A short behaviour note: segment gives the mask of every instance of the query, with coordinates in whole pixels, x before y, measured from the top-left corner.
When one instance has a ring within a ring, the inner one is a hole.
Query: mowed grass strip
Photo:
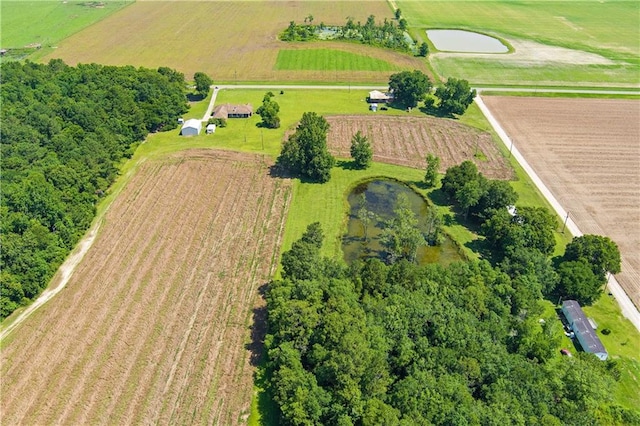
[[[0,22],[2,29],[2,48],[16,48],[38,43],[44,45],[51,45],[103,19],[121,8],[133,3],[133,1],[120,1],[90,2],[68,1],[61,2],[47,1],[1,1],[0,6]]]
[[[294,50],[279,50],[275,68],[278,70],[324,70],[347,71],[394,71],[400,68],[388,62],[375,58],[344,51],[324,49],[316,49]]]

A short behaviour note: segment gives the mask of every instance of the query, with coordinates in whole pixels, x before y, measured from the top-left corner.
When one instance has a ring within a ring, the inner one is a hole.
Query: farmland
[[[640,124],[637,119],[640,114],[640,102],[629,100],[539,98],[510,97],[483,97],[486,104],[510,136],[529,163],[583,232],[609,236],[619,245],[622,256],[622,272],[617,275],[620,283],[636,306],[640,306],[640,192]]]
[[[62,294],[40,309],[2,343],[3,424],[92,424],[106,421],[116,424],[138,424],[147,422],[167,424],[203,423],[234,424],[246,422],[252,395],[253,364],[257,355],[250,328],[254,313],[260,311],[259,289],[273,274],[290,193],[289,182],[270,177],[262,156],[207,150],[189,150],[157,161],[149,160],[143,163],[107,212],[99,235]]]
[[[592,1],[570,2],[512,2],[502,1],[480,2],[463,1],[449,2],[429,2],[397,1],[413,30],[414,36],[426,39],[424,28],[460,28],[496,35],[507,40],[515,49],[515,54],[490,55],[435,53],[429,57],[435,72],[445,76],[454,75],[470,80],[476,84],[615,85],[638,86],[638,56],[640,52],[638,44],[639,7],[637,2],[598,2]]]
[[[513,179],[513,171],[494,143],[490,134],[451,120],[431,118],[433,117],[349,116],[340,115],[326,117],[331,126],[327,140],[329,148],[335,155],[346,158],[350,156],[351,137],[359,130],[368,137],[372,145],[374,161],[425,169],[426,165],[425,157],[429,152],[441,158],[440,170],[443,174],[448,167],[459,164],[466,160],[473,160],[477,165],[479,170],[486,176],[493,179]]]
[[[2,29],[2,48],[17,48],[31,45],[40,44],[45,48],[55,44],[61,40],[104,18],[127,5],[133,3],[130,1],[84,2],[76,1],[54,2],[50,1],[1,1],[0,6],[0,21]]]
[[[371,57],[391,64],[396,67],[425,69],[425,62],[407,55],[352,43],[326,42],[304,43],[288,43],[277,40],[278,34],[293,20],[301,24],[310,13],[318,23],[323,22],[328,25],[342,25],[348,15],[364,22],[371,13],[379,20],[392,17],[390,8],[384,0],[361,2],[313,2],[138,2],[60,43],[57,49],[43,56],[42,60],[61,58],[70,64],[94,62],[117,65],[130,64],[155,68],[159,66],[175,67],[189,77],[196,71],[207,72],[216,82],[263,81],[344,81],[379,82],[384,80],[378,71],[371,71],[366,63],[364,69],[350,69],[282,70],[277,69],[278,53],[281,49],[325,49]]]

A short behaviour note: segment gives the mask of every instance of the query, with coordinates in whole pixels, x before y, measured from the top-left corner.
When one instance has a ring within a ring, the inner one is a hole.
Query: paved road
[[[510,149],[511,154],[519,163],[527,173],[531,179],[552,206],[559,216],[566,219],[566,228],[575,236],[582,236],[583,234],[578,227],[527,162],[499,123],[493,116],[482,100],[481,96],[476,96],[475,101],[506,147]],[[632,322],[636,328],[640,331],[640,313],[633,303],[618,283],[614,275],[610,275],[607,286],[609,290],[618,302],[621,308],[622,314]]]
[[[541,94],[546,93],[585,94],[616,95],[633,95],[640,96],[640,88],[635,89],[634,88],[617,90],[609,89],[553,88],[531,88],[527,87],[519,88],[491,87],[475,87],[476,91],[480,94],[484,92],[525,92]],[[286,85],[264,84],[231,84],[227,85],[223,85],[211,86],[221,89],[226,89],[230,90],[237,89],[285,90],[292,90],[296,89],[309,90],[376,90],[388,90],[388,85]]]

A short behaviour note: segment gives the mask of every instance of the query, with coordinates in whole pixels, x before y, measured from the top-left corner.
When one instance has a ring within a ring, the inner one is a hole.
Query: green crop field
[[[454,76],[467,79],[476,84],[519,84],[633,86],[640,86],[640,3],[628,1],[481,1],[448,1],[422,2],[401,0],[396,3],[411,27],[413,36],[426,40],[425,30],[431,28],[450,28],[471,30],[494,35],[508,41],[515,49],[515,53],[487,55],[438,53],[432,46],[431,63],[435,72],[443,77]]]
[[[302,49],[298,50],[280,50],[278,54],[276,65],[276,69],[281,70],[318,70],[341,71],[397,71],[399,67],[382,60],[376,58],[338,50],[318,49]]]
[[[121,1],[84,2],[76,1],[0,1],[1,44],[3,48],[21,48],[29,45],[40,44],[44,47],[53,46],[61,40],[101,20],[122,8],[132,3],[132,1]]]

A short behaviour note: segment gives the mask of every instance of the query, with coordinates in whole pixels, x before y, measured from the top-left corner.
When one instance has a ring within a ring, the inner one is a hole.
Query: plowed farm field
[[[2,424],[236,424],[246,422],[251,404],[255,355],[251,323],[262,305],[258,288],[270,279],[275,266],[291,191],[289,181],[269,177],[269,165],[262,156],[210,150],[192,150],[142,164],[106,213],[100,233],[61,294],[39,309],[2,342]]]
[[[418,168],[426,168],[426,155],[430,153],[440,157],[440,172],[445,172],[447,168],[467,160],[473,161],[485,176],[494,179],[510,179],[514,176],[512,169],[493,141],[490,134],[452,120],[440,119],[429,117],[366,116],[325,116],[331,127],[327,139],[329,150],[335,155],[349,159],[352,136],[358,131],[367,136],[372,146],[374,161]]]
[[[483,100],[531,166],[571,217],[583,233],[604,235],[608,236],[618,244],[622,257],[622,272],[616,276],[622,286],[636,306],[640,307],[640,102],[635,100],[583,99],[501,97],[485,96]]]

